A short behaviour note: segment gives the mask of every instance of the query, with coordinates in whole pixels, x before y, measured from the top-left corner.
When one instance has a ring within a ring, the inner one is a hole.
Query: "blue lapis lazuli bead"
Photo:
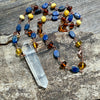
[[[61,57],[60,56],[60,54],[58,50],[54,50],[53,54],[55,58]]]
[[[68,21],[71,22],[73,19],[73,14],[70,14],[68,17]]]
[[[28,14],[32,12],[32,8],[31,7],[27,7],[26,10],[27,15]]]
[[[58,20],[58,16],[52,16],[52,18],[50,18],[54,21],[57,21]]]
[[[70,30],[69,35],[73,40],[76,36],[75,33],[72,31],[71,32]]]
[[[45,41],[48,40],[48,35],[45,34],[43,37],[44,42]]]
[[[79,72],[79,68],[75,66],[72,66],[71,72],[72,71],[74,73],[78,73]]]
[[[54,16],[59,16],[59,12],[57,11],[55,11],[51,14]]]
[[[74,17],[77,19],[80,19],[81,17],[82,16],[78,13],[74,13]]]
[[[31,36],[32,38],[36,38],[36,33],[32,33]]]
[[[46,9],[48,7],[48,3],[44,3],[42,6],[43,9]]]
[[[41,9],[37,9],[36,11],[35,9],[35,14],[39,14],[43,11]]]
[[[16,31],[19,32],[21,31],[21,25],[19,23],[16,27]]]
[[[18,40],[16,35],[15,34],[12,38],[12,42],[15,43],[17,43]]]
[[[59,11],[61,12],[65,10],[65,6],[60,6],[58,10]]]
[[[24,30],[29,30],[30,26],[30,24],[26,24],[24,27]]]

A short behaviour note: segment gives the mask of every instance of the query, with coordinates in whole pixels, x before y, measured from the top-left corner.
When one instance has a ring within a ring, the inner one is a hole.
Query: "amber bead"
[[[38,6],[36,4],[34,7],[34,11],[38,9]]]
[[[78,65],[79,69],[82,70],[86,67],[86,64],[84,62],[80,62]]]
[[[33,46],[35,49],[38,48],[38,44],[35,42],[34,41]]]
[[[62,32],[62,25],[59,25],[58,31],[61,32]]]
[[[40,20],[37,24],[39,25],[37,26],[41,28],[43,24]]]
[[[16,51],[17,56],[19,56],[23,53],[22,52],[21,48],[17,48]]]
[[[67,9],[70,13],[72,9],[72,6],[68,6]]]
[[[37,31],[37,33],[42,33],[42,28],[39,28]]]
[[[74,28],[74,22],[71,22],[69,26],[69,28],[70,30]]]
[[[61,63],[60,68],[61,69],[65,69],[67,62],[65,61]]]
[[[64,23],[63,25],[63,29],[67,29],[66,28],[68,25],[68,23]]]
[[[62,24],[66,22],[66,18],[64,16],[63,18],[62,16],[61,21]]]
[[[53,42],[51,41],[47,46],[48,50],[49,49],[53,48]]]
[[[44,17],[45,16],[48,15],[48,9],[44,9],[43,12]]]
[[[32,30],[28,30],[28,36],[31,36],[32,32]]]
[[[43,33],[39,33],[39,37],[42,38],[43,37]]]
[[[77,41],[75,44],[75,45],[78,49],[81,45],[83,43],[81,41]]]

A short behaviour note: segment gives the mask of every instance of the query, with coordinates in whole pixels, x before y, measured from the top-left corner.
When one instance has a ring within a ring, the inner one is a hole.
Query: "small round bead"
[[[75,66],[72,66],[71,72],[72,71],[74,73],[78,73],[79,72],[79,68]]]
[[[47,17],[43,16],[42,15],[41,20],[43,23],[46,22],[46,18]]]
[[[75,33],[72,31],[71,32],[70,30],[69,35],[73,40],[76,36]]]
[[[68,21],[71,22],[73,19],[73,14],[70,14],[68,17]]]
[[[37,9],[36,11],[35,9],[35,13],[36,15],[41,13],[43,11],[41,9]]]
[[[70,13],[72,9],[72,6],[68,6],[67,9]]]
[[[48,35],[45,34],[43,37],[43,41],[49,40],[48,39]]]
[[[36,38],[36,33],[32,33],[31,36],[32,38]]]
[[[51,20],[52,18],[52,21],[57,21],[58,20],[58,16],[52,16]]]
[[[28,36],[30,37],[32,33],[32,30],[28,30]]]
[[[22,21],[23,19],[24,21],[25,17],[24,15],[20,15],[19,17]]]
[[[26,10],[27,15],[28,14],[32,12],[32,8],[31,7],[27,7]]]
[[[42,38],[43,37],[43,33],[39,33],[39,37]]]
[[[54,9],[56,7],[56,3],[52,3],[51,5],[51,9]]]
[[[38,9],[38,5],[35,5],[34,7],[34,11]]]
[[[82,20],[77,20],[76,23],[79,27],[80,26],[82,22],[80,21]]]
[[[18,39],[16,35],[15,34],[12,38],[12,43],[17,43]]]
[[[58,50],[54,50],[53,54],[55,58],[61,57],[60,56],[60,54]]]
[[[26,24],[24,27],[24,30],[29,30],[30,26],[30,24]]]
[[[29,15],[28,13],[28,18],[30,19],[34,19],[32,18],[34,17],[32,13],[30,13]]]
[[[58,10],[59,11],[61,12],[65,10],[65,6],[60,6]]]
[[[59,12],[57,11],[55,11],[51,14],[54,16],[59,16]]]
[[[48,3],[44,3],[42,6],[43,9],[46,9],[48,7]]]
[[[19,56],[23,53],[22,52],[21,48],[17,48],[16,51],[17,56]]]
[[[16,31],[19,32],[21,31],[21,25],[19,23],[16,27]]]
[[[69,11],[67,10],[64,11],[64,15],[66,18],[69,14]]]
[[[82,70],[86,67],[86,64],[84,62],[80,62],[78,65],[79,69]]]
[[[75,44],[75,45],[78,49],[81,45],[83,43],[81,41],[77,41]]]
[[[33,46],[35,49],[38,48],[38,44],[35,42],[34,41]]]
[[[77,19],[80,19],[81,17],[82,16],[78,13],[74,13],[74,17]]]

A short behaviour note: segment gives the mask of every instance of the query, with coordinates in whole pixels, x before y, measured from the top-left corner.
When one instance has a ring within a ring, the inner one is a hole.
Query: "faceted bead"
[[[36,15],[41,13],[43,11],[41,9],[37,9],[36,11],[35,9],[35,13]]]
[[[39,21],[38,23],[38,27],[42,27],[42,23],[43,25],[42,21]]]
[[[48,7],[48,3],[44,3],[42,6],[43,9],[46,9]]]
[[[67,10],[64,11],[64,15],[66,18],[69,14],[69,11]]]
[[[57,21],[58,20],[58,16],[52,16],[51,20],[52,18],[52,21]]]
[[[79,68],[75,66],[74,67],[73,65],[71,70],[74,74],[75,73],[79,72]]]
[[[65,10],[65,6],[60,6],[58,10],[59,11],[61,12]]]
[[[59,12],[57,11],[55,11],[51,14],[54,16],[59,16]]]
[[[80,26],[82,22],[80,21],[82,20],[77,20],[76,23],[79,27]]]
[[[29,15],[28,13],[28,18],[30,19],[34,19],[32,18],[34,17],[32,13],[30,13]]]
[[[66,18],[64,16],[63,18],[62,16],[61,21],[62,24],[66,22]]]
[[[15,43],[17,43],[18,39],[16,35],[15,34],[12,38],[12,42]]]
[[[32,33],[32,30],[28,30],[28,36],[30,37]]]
[[[51,9],[54,9],[56,7],[56,3],[52,3],[51,5]]]
[[[74,17],[77,19],[80,19],[81,17],[82,16],[78,13],[74,13]]]
[[[39,37],[42,38],[43,37],[43,33],[39,33]]]
[[[69,26],[69,28],[70,30],[74,28],[74,22],[71,22]]]
[[[36,33],[31,33],[31,37],[33,38],[36,38]]]
[[[84,62],[80,62],[78,65],[79,69],[82,70],[86,67],[86,64]]]
[[[76,36],[75,33],[72,31],[71,32],[70,30],[69,35],[73,40]]]
[[[81,45],[83,43],[81,41],[77,41],[75,44],[75,45],[78,49]]]
[[[70,13],[72,9],[72,6],[68,6],[67,9]]]
[[[43,12],[44,17],[45,16],[48,15],[48,9],[44,9]]]
[[[20,15],[19,17],[22,21],[23,19],[24,21],[25,17],[24,15]]]
[[[43,23],[46,22],[46,18],[47,17],[43,16],[42,15],[41,20]]]
[[[24,27],[24,30],[29,30],[30,26],[30,24],[26,24]]]
[[[55,58],[61,57],[60,56],[60,54],[58,50],[54,50],[53,54]]]
[[[49,40],[48,39],[48,35],[45,34],[43,37],[43,41]]]
[[[21,48],[17,48],[16,51],[17,56],[19,56],[23,53],[22,52]]]
[[[34,7],[34,11],[38,9],[38,6],[36,4]]]
[[[71,22],[73,19],[73,14],[70,14],[68,17],[68,21]]]
[[[16,31],[19,32],[21,31],[21,25],[19,23],[16,27]]]
[[[61,69],[65,69],[67,62],[65,61],[61,63],[60,67]]]
[[[32,8],[31,7],[27,7],[29,8],[26,8],[26,13],[28,14],[32,12]]]
[[[38,48],[38,44],[35,42],[34,41],[33,46],[35,49]]]

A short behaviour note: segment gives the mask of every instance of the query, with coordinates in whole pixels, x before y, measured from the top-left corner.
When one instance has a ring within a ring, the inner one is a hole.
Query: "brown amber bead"
[[[67,9],[70,13],[72,9],[72,6],[68,6]]]
[[[34,7],[34,11],[38,9],[38,6],[36,4]]]
[[[69,28],[70,30],[74,28],[74,22],[71,22],[69,26]]]
[[[32,30],[28,30],[28,36],[31,36],[32,32]]]
[[[40,21],[36,24],[38,24],[38,27],[42,27],[43,23]]]
[[[48,50],[49,49],[53,48],[53,42],[51,41],[47,46]]]
[[[45,16],[48,15],[48,9],[44,9],[43,12],[44,17]]]
[[[67,29],[66,28],[68,25],[68,23],[64,23],[63,25],[63,29]]]
[[[61,22],[63,25],[66,21],[66,18],[64,17],[61,18]]]
[[[40,28],[37,30],[38,31],[36,32],[41,34],[42,32],[42,28]]]
[[[67,62],[65,61],[61,63],[60,68],[61,69],[65,69]]]
[[[58,31],[61,32],[62,32],[62,25],[59,25]]]
[[[43,34],[41,33],[39,33],[39,37],[42,38],[43,36]]]
[[[81,41],[77,41],[75,44],[75,45],[78,49],[81,45],[83,43]]]
[[[84,62],[80,62],[78,65],[79,69],[82,70],[86,67],[86,64]]]

